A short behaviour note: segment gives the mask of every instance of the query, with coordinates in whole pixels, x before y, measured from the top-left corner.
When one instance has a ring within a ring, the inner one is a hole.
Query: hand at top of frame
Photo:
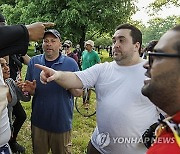
[[[50,22],[45,23],[41,22],[37,22],[29,25],[26,25],[26,27],[29,33],[29,40],[32,41],[37,41],[43,38],[45,30],[45,28],[51,27],[55,25],[54,23]]]
[[[55,72],[55,70],[39,64],[35,64],[36,67],[42,70],[40,74],[40,80],[43,84],[47,84],[47,82],[50,82],[54,80],[58,79],[58,74],[56,70]]]

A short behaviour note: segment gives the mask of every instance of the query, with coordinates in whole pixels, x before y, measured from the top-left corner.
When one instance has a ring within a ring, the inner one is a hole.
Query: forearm
[[[30,57],[26,54],[27,55],[23,56],[22,57],[24,61],[24,64],[27,65],[28,65],[29,61],[30,61]]]
[[[57,71],[56,74],[55,82],[57,83],[63,87],[67,89],[80,89],[84,86],[83,85],[81,81],[76,75],[75,73],[71,72],[67,72]]]
[[[0,32],[2,37],[0,39],[1,42],[0,47],[0,57],[1,57],[12,54],[18,53],[23,55],[27,52],[29,40],[28,32],[24,25],[15,25],[13,26],[4,26],[0,28]]]

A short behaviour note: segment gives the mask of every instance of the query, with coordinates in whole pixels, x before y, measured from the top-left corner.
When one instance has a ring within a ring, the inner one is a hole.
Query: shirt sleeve
[[[7,55],[14,54],[20,54],[25,55],[27,52],[28,47],[29,43],[29,36],[27,28],[23,25],[13,25],[11,26],[1,26],[0,29],[0,57],[3,57]]]
[[[79,71],[74,73],[79,77],[79,78],[83,84],[83,88],[87,88],[94,87],[96,84],[98,80],[98,78],[100,74],[102,67],[102,65],[101,64],[97,64],[83,71]]]

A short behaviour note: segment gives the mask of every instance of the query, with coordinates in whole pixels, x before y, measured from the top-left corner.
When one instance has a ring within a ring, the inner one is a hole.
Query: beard
[[[114,62],[115,60],[118,65],[123,65],[121,66],[126,65],[131,61],[133,55],[125,53],[113,53],[113,56]]]
[[[151,79],[150,83],[147,83],[149,84],[143,86],[141,92],[142,90],[142,94],[150,99],[150,101],[164,111],[168,111],[168,108],[172,106],[176,103],[177,94],[178,84],[179,75],[176,70],[175,72],[174,70],[172,71],[168,71],[170,72],[163,73]]]

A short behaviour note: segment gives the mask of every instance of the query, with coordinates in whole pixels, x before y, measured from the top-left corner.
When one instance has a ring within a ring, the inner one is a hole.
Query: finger
[[[55,80],[55,75],[50,76],[52,77],[47,78],[47,82],[50,82]]]
[[[36,80],[33,80],[33,86],[36,87]]]
[[[44,73],[44,71],[41,71],[40,76],[40,80],[42,84],[47,84],[47,78]]]
[[[49,22],[45,23],[42,24],[46,27],[44,28],[47,28],[55,26],[55,23]]]
[[[47,82],[46,81],[41,78],[43,77],[40,77],[40,80],[42,84],[47,84]]]
[[[42,70],[46,71],[51,70],[47,67],[39,64],[35,64],[35,68],[36,67]]]

